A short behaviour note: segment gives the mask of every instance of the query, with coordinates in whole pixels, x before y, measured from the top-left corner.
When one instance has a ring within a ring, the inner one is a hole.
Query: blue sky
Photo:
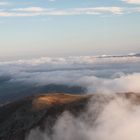
[[[12,59],[27,58],[45,56],[56,56],[89,55],[112,54],[125,54],[133,52],[140,52],[140,38],[139,40],[140,32],[140,0],[29,0],[23,0],[19,2],[19,0],[0,0],[0,60]]]

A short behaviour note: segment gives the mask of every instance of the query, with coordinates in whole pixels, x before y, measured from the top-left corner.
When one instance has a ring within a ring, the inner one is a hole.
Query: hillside
[[[65,111],[70,111],[73,115],[77,116],[82,113],[84,113],[88,104],[91,99],[93,103],[105,104],[114,99],[116,97],[114,96],[100,94],[86,95],[80,95],[60,94],[51,94],[45,95],[47,94],[41,94],[43,95],[31,96],[15,102],[4,105],[0,107],[0,140],[24,140],[26,135],[27,136],[31,129],[38,127],[43,131],[47,125],[48,134],[49,132],[51,135],[51,129],[55,123],[55,122],[60,115]],[[140,97],[138,94],[130,93],[125,93],[121,94],[116,94],[116,95],[129,100],[133,103],[138,104],[140,103]]]
[[[65,110],[70,110],[74,112],[78,111],[84,108],[90,96],[75,95],[71,95],[67,94],[68,95],[60,94],[54,94],[52,95],[43,95],[28,97],[16,102],[5,105],[0,108],[0,139],[3,140],[20,140],[24,139],[26,133],[27,134],[28,133],[30,129],[41,125],[45,119],[46,118],[50,116],[53,118],[53,116],[57,117],[60,114]],[[48,123],[50,123],[49,120]]]

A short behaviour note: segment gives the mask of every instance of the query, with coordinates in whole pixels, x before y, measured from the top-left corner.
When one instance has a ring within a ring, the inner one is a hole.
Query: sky
[[[57,57],[58,56],[77,56],[109,54],[127,54],[132,52],[136,53],[140,52],[140,38],[139,40],[140,32],[140,0],[73,0],[20,0],[0,0],[0,60],[21,59],[31,58],[45,56]]]

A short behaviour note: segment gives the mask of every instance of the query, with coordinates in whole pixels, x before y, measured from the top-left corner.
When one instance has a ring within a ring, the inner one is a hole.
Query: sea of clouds
[[[4,62],[0,62],[0,102],[2,103],[17,99],[28,95],[46,92],[66,92],[70,93],[91,94],[98,94],[102,93],[106,96],[100,96],[101,98],[91,100],[88,107],[87,106],[87,111],[77,117],[75,117],[68,112],[64,112],[58,119],[53,128],[53,135],[49,136],[46,132],[41,132],[38,128],[31,130],[30,134],[27,136],[27,140],[95,140],[140,140],[140,106],[132,103],[115,95],[112,93],[125,92],[135,92],[140,93],[140,59],[139,55],[128,55],[126,56],[92,56],[70,57],[56,58],[44,57],[36,59],[27,60],[23,60]],[[104,104],[104,98],[109,96],[115,96],[114,99]]]
[[[139,55],[114,56],[107,56],[90,56],[68,57],[57,58],[49,57],[45,57],[28,60],[21,60],[4,62],[0,62],[0,102],[5,101],[5,102],[29,95],[38,93],[52,92],[85,93],[103,93],[126,92],[140,92],[140,85],[139,87],[140,79],[140,59]]]

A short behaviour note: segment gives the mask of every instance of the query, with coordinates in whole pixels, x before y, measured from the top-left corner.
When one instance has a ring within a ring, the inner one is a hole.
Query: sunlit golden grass
[[[41,110],[40,109],[46,108],[44,107],[48,106],[55,105],[60,105],[70,103],[81,100],[87,98],[89,98],[89,96],[79,95],[63,94],[50,94],[52,95],[48,94],[50,95],[41,95],[36,97],[33,101],[33,108]]]
[[[83,99],[87,99],[93,96],[95,94],[87,95],[80,95],[64,94],[43,94],[38,96],[37,96],[33,99],[32,104],[34,109],[40,110],[45,108],[48,107],[55,105],[61,105],[77,102],[82,100]],[[129,100],[130,101],[135,104],[140,104],[140,96],[139,94],[133,93],[129,92],[131,93],[117,93],[118,97],[124,98]],[[116,96],[110,96],[111,98],[109,99],[115,99],[114,97]],[[104,96],[104,94],[100,94],[103,96]]]

